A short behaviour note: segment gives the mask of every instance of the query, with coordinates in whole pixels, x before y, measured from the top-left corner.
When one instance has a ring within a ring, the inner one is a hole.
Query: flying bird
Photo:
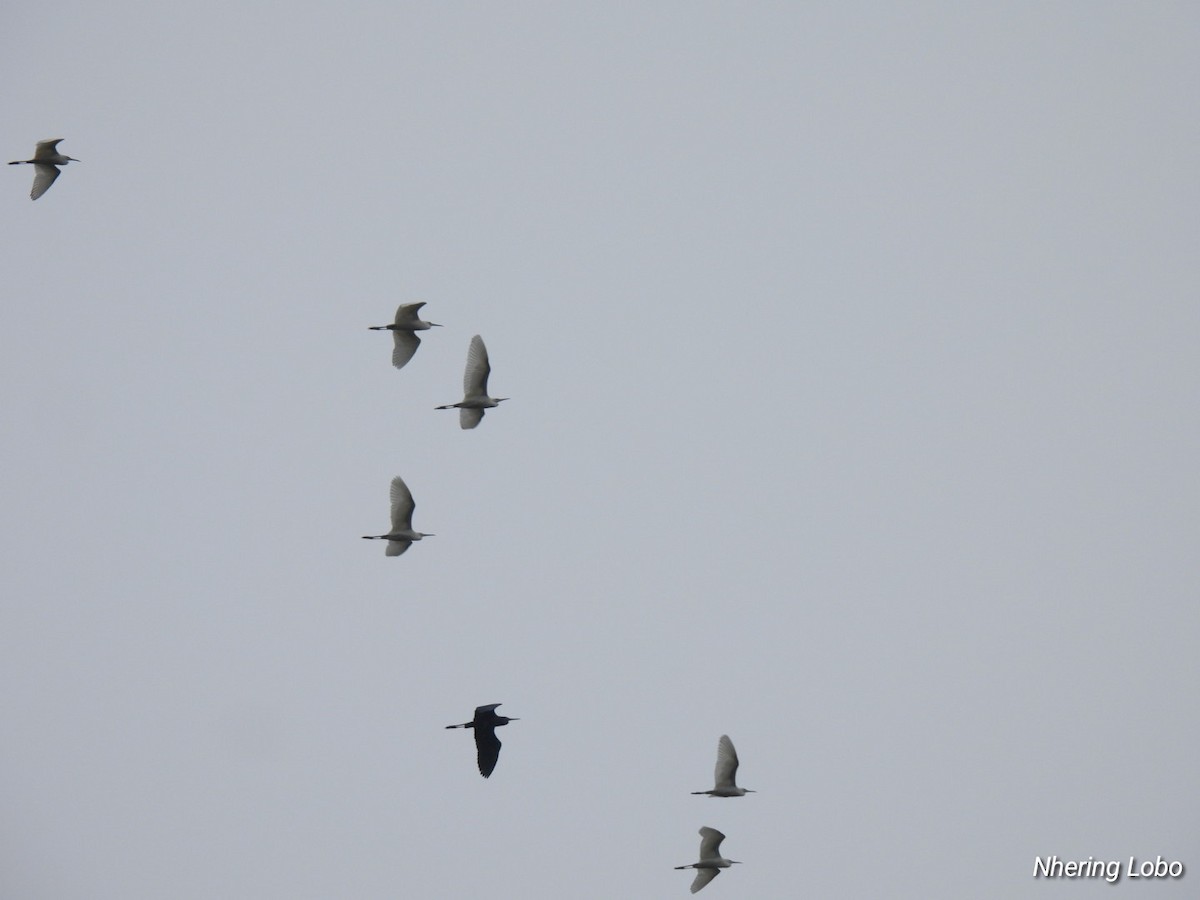
[[[394,345],[391,364],[398,369],[403,368],[411,359],[420,345],[420,338],[415,332],[441,326],[437,323],[421,320],[418,314],[424,302],[399,305],[396,312],[394,322],[383,326],[369,326],[370,330],[389,330],[393,332]]]
[[[10,162],[9,165],[24,164],[31,164],[35,166],[35,175],[30,196],[31,200],[36,200],[46,192],[58,177],[60,171],[58,167],[77,160],[58,152],[57,146],[63,138],[43,140],[37,143],[34,158],[27,160]]]
[[[719,738],[718,751],[714,777],[715,785],[712,790],[691,793],[718,797],[739,797],[755,791],[739,788],[736,784],[735,780],[739,762],[733,743],[727,735],[723,735]]]
[[[488,778],[496,767],[502,743],[496,736],[494,729],[520,719],[497,715],[495,711],[500,703],[476,707],[472,721],[457,725],[446,726],[447,729],[462,728],[474,728],[474,736],[477,749],[477,760],[479,771],[484,778]]]
[[[462,429],[473,429],[480,423],[486,409],[496,407],[500,402],[510,398],[493,398],[487,394],[487,383],[490,372],[490,367],[487,350],[480,335],[475,335],[471,340],[464,377],[464,398],[461,402],[435,407],[439,409],[460,408],[460,425]]]
[[[719,849],[725,835],[715,829],[706,826],[699,829],[701,840],[699,861],[693,864],[675,867],[675,869],[697,869],[696,876],[690,888],[691,893],[695,894],[720,874],[719,870],[741,862],[724,858],[720,854]]]
[[[411,526],[412,515],[415,508],[415,503],[409,489],[401,477],[397,476],[391,480],[390,499],[391,528],[388,533],[376,536],[363,536],[364,539],[387,539],[386,556],[390,557],[402,555],[414,541],[418,541],[434,534],[426,534],[414,531]]]

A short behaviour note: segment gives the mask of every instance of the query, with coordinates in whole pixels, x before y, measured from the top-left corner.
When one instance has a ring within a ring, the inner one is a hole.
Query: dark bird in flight
[[[460,728],[473,728],[477,752],[477,759],[479,771],[484,778],[488,778],[496,767],[502,743],[496,736],[494,729],[520,719],[497,715],[495,711],[500,703],[476,707],[472,721],[456,725],[446,726],[447,729]]]

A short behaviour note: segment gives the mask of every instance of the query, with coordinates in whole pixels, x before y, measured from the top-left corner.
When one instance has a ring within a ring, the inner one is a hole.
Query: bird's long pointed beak
[[[430,322],[429,325],[432,327],[444,327],[439,323],[434,323]]]

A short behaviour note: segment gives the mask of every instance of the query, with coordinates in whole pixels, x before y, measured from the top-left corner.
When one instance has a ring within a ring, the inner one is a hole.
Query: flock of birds
[[[464,378],[463,397],[461,401],[436,407],[440,409],[459,408],[460,426],[463,430],[476,428],[487,410],[510,398],[494,398],[488,395],[490,364],[487,349],[481,336],[475,334],[469,346]],[[415,542],[434,535],[416,531],[411,527],[415,503],[410,490],[402,478],[397,476],[391,481],[390,496],[391,529],[385,534],[362,536],[367,539],[388,541],[385,553],[389,557],[402,555]],[[370,330],[390,330],[394,341],[392,363],[398,369],[403,368],[414,356],[421,342],[417,332],[441,325],[420,319],[419,312],[425,302],[399,305],[393,322],[387,325],[369,326]]]
[[[478,426],[487,410],[510,398],[491,397],[487,391],[491,368],[487,349],[481,336],[476,334],[469,344],[461,401],[435,407],[439,410],[458,408],[460,428],[467,430]],[[434,535],[416,531],[411,527],[415,503],[411,492],[402,478],[397,476],[391,481],[390,494],[391,528],[386,534],[362,536],[366,539],[387,541],[385,556],[401,556],[413,543]],[[485,778],[490,777],[498,762],[501,745],[495,729],[520,719],[496,714],[500,702],[476,707],[472,721],[444,727],[448,729],[473,729],[479,773]],[[391,330],[393,337],[392,365],[400,370],[413,358],[421,343],[419,332],[442,326],[419,317],[424,301],[399,305],[392,323],[386,325],[370,326],[371,330]],[[722,870],[740,862],[722,857],[720,850],[725,834],[705,825],[700,828],[701,843],[698,862],[674,868],[697,870],[690,893],[698,892],[716,877]],[[38,141],[32,159],[12,161],[9,165],[30,164],[36,168],[30,196],[33,201],[43,196],[58,177],[61,166],[76,160],[59,152],[57,146],[63,138]],[[716,797],[740,797],[753,792],[736,786],[736,777],[739,761],[733,743],[726,734],[719,738],[713,789],[691,793]]]
[[[723,833],[711,827],[704,826],[699,829],[701,840],[698,862],[674,868],[678,869],[696,869],[696,874],[690,889],[693,894],[699,891],[720,874],[720,870],[741,862],[723,857],[720,852],[720,845],[726,837]],[[740,788],[736,783],[736,775],[739,763],[737,754],[729,735],[722,735],[718,742],[718,751],[714,777],[714,789],[707,791],[700,791],[691,793],[713,797],[740,797],[755,791]]]
[[[448,729],[473,729],[477,755],[477,763],[480,774],[485,778],[489,777],[497,765],[502,744],[495,732],[497,728],[520,719],[498,715],[495,710],[502,704],[495,703],[476,707],[472,721],[444,727]],[[697,872],[689,891],[694,894],[711,882],[722,870],[740,862],[722,856],[719,848],[726,836],[716,829],[704,825],[698,830],[701,838],[698,862],[675,867],[676,870],[693,869]],[[739,761],[734,745],[728,735],[722,735],[719,739],[713,786],[712,790],[691,792],[696,795],[727,798],[743,796],[754,791],[739,787],[735,782]]]
[[[481,336],[475,334],[469,346],[461,401],[436,407],[440,410],[458,408],[461,429],[473,429],[480,423],[486,410],[498,406],[505,398],[491,397],[488,392],[488,381],[491,369],[487,349]],[[415,542],[434,535],[415,531],[411,526],[415,503],[410,490],[402,478],[397,476],[391,481],[390,496],[391,529],[385,534],[362,536],[366,539],[387,541],[386,556],[400,556]],[[449,729],[472,729],[474,734],[478,770],[485,779],[491,776],[497,765],[502,744],[496,733],[497,728],[520,719],[497,714],[498,702],[477,707],[471,721],[445,727]],[[421,343],[418,332],[441,326],[419,317],[424,301],[400,305],[391,324],[368,327],[372,330],[391,330],[394,342],[391,363],[400,370],[413,358]],[[696,893],[714,879],[723,869],[739,862],[721,856],[720,846],[726,835],[705,825],[699,831],[701,841],[698,861],[675,869],[696,869],[690,892]],[[752,792],[736,786],[736,774],[739,763],[733,743],[726,734],[719,739],[713,790],[692,793],[717,797],[740,797]]]

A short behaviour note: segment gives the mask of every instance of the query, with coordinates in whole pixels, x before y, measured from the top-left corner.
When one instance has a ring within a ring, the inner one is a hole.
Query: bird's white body
[[[719,847],[726,836],[715,829],[706,826],[699,829],[701,840],[699,859],[696,863],[675,867],[677,869],[696,869],[697,873],[689,891],[694,894],[699,891],[717,876],[721,870],[739,862],[721,856]]]
[[[461,402],[435,407],[439,409],[459,408],[460,412],[460,428],[465,429],[474,429],[482,419],[486,409],[493,408],[507,398],[494,398],[488,395],[487,383],[490,372],[490,364],[486,347],[480,335],[475,335],[470,344],[464,378],[464,398]]]
[[[436,323],[420,319],[418,313],[425,303],[419,302],[398,306],[393,323],[383,326],[370,326],[370,330],[392,330],[394,341],[392,363],[398,370],[410,361],[421,343],[420,337],[414,332],[428,330],[432,327],[441,327]]]
[[[717,760],[715,768],[714,781],[714,789],[707,791],[691,792],[695,794],[704,794],[715,797],[740,797],[755,791],[739,788],[736,783],[736,774],[739,762],[733,743],[727,735],[722,735],[719,739]]]
[[[37,143],[33,159],[21,161],[11,161],[9,165],[22,164],[32,164],[35,168],[35,175],[30,197],[35,200],[42,196],[54,182],[59,174],[59,166],[65,165],[72,161],[80,161],[58,152],[57,145],[63,138],[43,140]]]
[[[385,555],[389,557],[402,555],[411,546],[411,542],[420,541],[424,537],[436,535],[421,533],[413,530],[411,524],[415,503],[409,490],[403,479],[398,476],[391,481],[390,496],[391,530],[387,533],[377,536],[362,536],[366,539],[383,539],[388,541]]]

